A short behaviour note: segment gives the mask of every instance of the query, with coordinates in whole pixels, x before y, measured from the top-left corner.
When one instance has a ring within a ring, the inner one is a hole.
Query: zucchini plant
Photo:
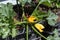
[[[55,25],[57,22],[56,21],[58,17],[57,15],[50,10],[49,9],[47,13],[43,12],[41,12],[38,8],[40,4],[43,4],[49,6],[47,7],[52,7],[53,3],[55,3],[55,1],[53,0],[38,0],[38,3],[36,7],[31,14],[32,15],[28,15],[28,12],[26,16],[25,14],[26,14],[24,11],[24,7],[26,3],[29,3],[31,5],[32,4],[32,0],[21,0],[17,0],[17,5],[18,3],[18,1],[19,1],[22,6],[22,13],[21,14],[23,15],[19,15],[23,17],[20,19],[20,21],[13,17],[17,16],[16,15],[16,12],[14,12],[13,7],[14,6],[10,3],[4,4],[0,4],[1,8],[0,6],[0,36],[2,36],[2,38],[5,38],[11,35],[13,37],[17,36],[18,30],[16,28],[17,26],[15,25],[23,25],[22,28],[23,26],[26,30],[26,40],[29,40],[29,29],[27,28],[31,27],[33,31],[34,30],[38,35],[39,33],[40,37],[42,37],[47,40],[47,38],[43,35],[41,34],[44,32],[43,28],[44,30],[45,28],[46,27],[42,24],[40,23],[44,20],[47,20],[48,24],[52,26],[56,26]],[[57,1],[56,4],[58,4]],[[56,6],[56,5],[55,4],[55,6]],[[30,9],[30,11],[31,11],[31,10]],[[27,16],[28,16],[28,17],[27,18]],[[41,32],[42,32],[42,33],[41,33]]]
[[[6,4],[1,4],[0,7],[1,5],[0,10],[0,30],[1,28],[0,32],[0,36],[2,36],[2,38],[5,38],[9,36],[9,35],[13,35],[11,36],[14,37],[18,34],[16,34],[17,32],[15,24],[14,26],[14,22],[13,18],[15,14],[12,8],[13,7],[12,4],[7,3],[9,4],[4,5]]]

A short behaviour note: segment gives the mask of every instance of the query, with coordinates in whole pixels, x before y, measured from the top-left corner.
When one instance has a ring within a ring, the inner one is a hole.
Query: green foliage
[[[43,4],[49,7],[55,7],[60,8],[60,1],[58,0],[38,0],[42,3],[40,4]],[[54,4],[54,5],[53,6],[53,4]]]
[[[12,28],[12,34],[11,32],[12,37],[13,37],[17,36],[17,32],[16,28]]]
[[[53,33],[55,34],[53,36],[51,35],[47,37],[47,40],[60,40],[60,38],[58,34],[58,30],[56,28]]]
[[[13,7],[12,4],[10,4],[9,3],[5,5],[5,4],[1,4],[1,7],[0,7],[0,34],[2,36],[2,38],[5,38],[8,37],[9,35],[12,35],[12,37],[16,36],[17,31],[16,31],[16,28],[15,28],[14,21],[13,21],[13,18],[15,14],[12,8]],[[14,28],[12,29],[12,28]],[[11,31],[12,30],[12,31]],[[12,32],[12,33],[11,32]]]
[[[19,0],[20,3],[24,6],[26,2],[31,3],[32,0]]]
[[[26,38],[28,40],[28,34],[29,36],[28,31],[29,30],[28,27],[30,27],[31,26],[33,30],[42,37],[46,39],[46,37],[45,37],[39,32],[34,28],[33,24],[36,24],[34,23],[30,23],[26,20],[28,19],[24,14],[22,19],[24,20],[20,21],[15,20],[15,22],[13,19],[15,14],[12,7],[13,7],[12,4],[7,3],[9,4],[4,5],[6,4],[1,4],[0,7],[1,5],[0,10],[0,36],[2,36],[2,38],[5,38],[9,36],[10,34],[13,38],[14,37],[17,35],[17,31],[16,26],[17,24],[22,25],[23,23],[23,27],[26,27]],[[41,11],[37,9],[41,3],[42,4],[47,5],[49,7],[55,7],[51,5],[54,5],[51,3],[56,3],[56,5],[54,6],[60,7],[60,3],[58,1],[54,0],[39,0],[39,2],[32,14],[31,16],[34,16],[38,19],[37,22],[41,21],[40,22],[42,21],[40,20],[47,20],[49,25],[54,26],[56,23],[56,19],[58,18],[57,15],[52,12],[51,11],[50,9],[48,12],[48,13],[41,12]],[[54,36],[51,36],[47,37],[47,40],[60,40],[60,39],[57,34],[58,34],[56,29],[54,32]],[[22,9],[25,9],[24,8],[24,6],[26,2],[31,3],[32,0],[19,0],[19,1],[22,5]],[[23,11],[22,15],[24,12],[24,10]],[[27,25],[28,26],[26,26],[26,25]],[[29,26],[29,25],[30,25],[30,26]]]
[[[45,13],[38,10],[37,10],[31,15],[36,17],[38,17],[36,18],[40,21],[41,20],[47,20],[49,25],[54,26],[56,26],[54,25],[58,22],[57,21],[58,16],[54,13],[49,10],[48,13]]]
[[[60,3],[56,3],[57,8],[60,8]]]
[[[58,0],[38,0],[40,3],[45,5],[49,7],[52,7],[57,6],[55,7],[60,8],[60,1]],[[25,5],[26,2],[31,3],[33,1],[31,0],[19,0],[19,2],[23,5]],[[54,2],[54,6],[53,4]]]
[[[57,22],[57,20],[58,16],[52,12],[50,10],[48,13],[47,21],[48,19],[48,24],[52,26],[54,26]]]
[[[40,11],[38,10],[36,10],[36,11],[32,13],[32,16],[38,17],[36,18],[40,21],[41,20],[43,20],[43,18],[48,16],[48,14]]]

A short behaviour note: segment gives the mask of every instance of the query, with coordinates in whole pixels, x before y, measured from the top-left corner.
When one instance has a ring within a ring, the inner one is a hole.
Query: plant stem
[[[34,11],[33,10],[32,14],[36,11],[38,7],[41,3],[40,1],[39,3],[36,7]]]
[[[26,40],[28,40],[28,24],[26,27]]]
[[[32,29],[38,34],[42,37],[47,40],[47,38],[40,33],[32,26]]]

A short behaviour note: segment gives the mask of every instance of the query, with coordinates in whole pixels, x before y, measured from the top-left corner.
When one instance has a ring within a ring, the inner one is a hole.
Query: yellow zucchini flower
[[[31,16],[28,18],[28,22],[33,22],[31,23],[35,22],[36,18],[37,17]]]
[[[41,24],[37,23],[36,25],[35,23],[35,28],[36,28],[41,32],[43,32],[44,26]]]

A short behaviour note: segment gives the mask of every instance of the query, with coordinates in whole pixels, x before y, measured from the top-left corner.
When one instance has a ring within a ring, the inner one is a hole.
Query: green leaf
[[[59,5],[57,2],[56,4],[57,8],[60,8],[60,2]]]
[[[10,30],[9,28],[3,28],[2,31],[2,35],[3,33],[2,38],[6,38],[9,34]]]
[[[60,38],[58,34],[58,30],[56,29],[53,31],[54,35],[51,35],[47,37],[47,40],[60,40]]]
[[[50,19],[49,21],[48,19],[48,24],[52,26],[54,26],[56,23],[56,21]]]
[[[48,0],[40,0],[41,3],[46,2],[50,3],[52,1]]]
[[[56,24],[58,16],[52,12],[50,10],[48,13],[47,21],[48,19],[48,24],[52,26],[54,26]]]
[[[52,32],[54,33],[54,37],[58,37],[60,36],[56,34],[58,34],[58,30],[56,29]]]
[[[12,37],[15,37],[17,35],[17,31],[16,28],[12,28],[12,35],[11,33]]]
[[[0,23],[0,26],[9,26],[9,24],[5,23]]]
[[[31,3],[32,0],[28,0],[28,3]]]
[[[50,7],[53,5],[49,2],[48,1],[41,3],[45,5],[47,6]]]
[[[27,2],[27,0],[26,0],[18,0],[23,4]]]
[[[49,36],[48,35],[47,40],[55,40],[53,38],[55,37]]]
[[[13,36],[13,37],[17,35],[14,33],[17,33],[15,29],[15,27],[14,23],[13,18],[15,14],[12,8],[13,8],[13,5],[9,3],[7,4],[1,4],[0,11],[0,30],[1,28],[0,32],[0,36],[2,36],[2,38],[5,38],[9,36],[9,35]],[[12,31],[12,35],[11,34]],[[13,29],[12,30],[12,28],[13,28]]]
[[[34,16],[39,20],[42,20],[43,18],[48,16],[48,14],[40,11],[39,10],[35,10],[37,11],[33,11],[35,12],[31,15]]]
[[[31,3],[32,0],[19,0],[20,3],[22,3],[22,5],[25,5],[26,2]]]

